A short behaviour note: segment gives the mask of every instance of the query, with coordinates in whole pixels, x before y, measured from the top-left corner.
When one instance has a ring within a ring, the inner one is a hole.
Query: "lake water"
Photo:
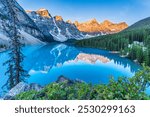
[[[31,46],[25,47],[23,51],[26,57],[24,62],[24,66],[30,75],[30,77],[25,80],[29,83],[37,83],[43,86],[48,84],[57,80],[59,76],[63,75],[64,76],[71,79],[78,79],[84,81],[88,83],[96,84],[101,83],[108,83],[110,78],[113,76],[116,80],[121,76],[128,77],[132,77],[140,68],[141,67],[137,64],[128,59],[120,57],[116,54],[113,54],[108,51],[96,49],[75,47],[73,45],[69,44],[65,44],[51,43],[53,44],[45,45],[41,45]],[[107,57],[110,61],[106,63],[105,63],[98,61],[94,64],[90,63],[87,63],[83,61],[73,62],[68,62],[75,59],[80,53],[93,54],[99,55],[105,57]],[[6,66],[2,66],[2,63],[7,60],[8,57],[7,52],[2,52],[4,53],[0,53],[0,86],[1,88],[6,82],[7,78],[4,74],[6,71]],[[0,88],[0,92],[1,91],[3,90]]]

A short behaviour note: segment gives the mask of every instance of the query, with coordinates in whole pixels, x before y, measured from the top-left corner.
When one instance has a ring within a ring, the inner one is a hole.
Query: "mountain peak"
[[[129,25],[125,22],[122,22],[118,24],[118,27],[122,30],[127,28],[128,26]]]
[[[101,24],[106,25],[108,26],[113,24],[111,21],[107,20],[106,20]]]
[[[50,18],[52,17],[47,9],[43,8],[40,8],[40,9],[35,12],[43,17]]]
[[[63,21],[63,18],[60,16],[55,16],[54,19],[55,17],[56,21]]]
[[[77,27],[80,23],[78,21],[75,21],[74,23]]]
[[[92,19],[86,22],[87,23],[91,23],[89,24],[94,23],[98,23],[98,22],[95,18],[93,19]]]
[[[33,12],[31,11],[33,10],[27,10],[24,12],[29,13]]]
[[[48,11],[48,10],[44,8],[41,8],[37,11]]]
[[[70,20],[65,21],[70,24],[72,24],[72,21]]]
[[[125,22],[118,23],[121,25],[121,24],[124,25],[128,26],[129,25]]]

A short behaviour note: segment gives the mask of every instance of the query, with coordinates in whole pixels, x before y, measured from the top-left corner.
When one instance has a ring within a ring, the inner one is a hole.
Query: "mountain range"
[[[84,35],[77,29],[75,25],[65,22],[61,16],[56,16],[52,17],[48,11],[48,10],[42,8],[37,11],[26,11],[30,17],[36,24],[39,28],[45,35],[50,34],[54,37],[54,40],[62,42],[67,41],[69,39],[83,39],[84,37]]]
[[[65,22],[61,16],[56,16],[52,17],[48,10],[44,8],[42,8],[36,11],[27,10],[26,12],[27,12],[31,19],[33,19],[35,22],[42,30],[44,26],[47,30],[48,28],[50,33],[56,39],[54,40],[61,41],[65,41],[69,39],[81,39],[91,37],[108,34],[116,33],[121,31],[127,28],[128,26],[125,22],[119,23],[118,24],[114,23],[110,22],[112,21],[106,20],[104,22],[100,23],[95,19],[93,19],[89,21],[81,23],[77,21],[73,22],[69,21],[71,20],[66,21]]]
[[[92,20],[82,23],[77,22],[79,21],[75,21],[75,23],[74,23],[78,29],[82,32],[87,33],[92,35],[95,34],[108,34],[117,33],[127,28],[129,26],[124,22],[118,23],[118,24],[110,22],[112,21],[106,20],[104,22],[100,23],[95,19],[92,19]]]
[[[127,28],[128,28],[128,26],[125,22],[117,23],[112,23],[111,21],[107,20],[101,23],[95,19],[85,22],[77,22],[79,21],[71,22],[70,20],[66,21],[65,22],[61,16],[52,16],[47,9],[43,8],[40,9],[36,11],[29,10],[25,11],[15,0],[15,4],[14,6],[17,10],[17,17],[19,24],[19,30],[22,37],[24,37],[24,40],[22,40],[22,43],[29,44],[39,43],[56,41],[63,42],[68,40],[69,39],[75,39],[79,40],[87,38],[92,37],[109,34],[117,33]],[[7,26],[11,19],[12,18],[8,17],[9,9],[8,11],[8,6],[5,0],[0,0],[0,44],[9,45],[9,39],[5,30],[4,27],[5,26],[8,28]]]

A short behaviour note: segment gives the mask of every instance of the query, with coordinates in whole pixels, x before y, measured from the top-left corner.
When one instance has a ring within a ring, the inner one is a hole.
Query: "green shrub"
[[[19,100],[32,100],[37,93],[36,91],[31,91],[27,92],[24,92],[16,96],[16,99]]]

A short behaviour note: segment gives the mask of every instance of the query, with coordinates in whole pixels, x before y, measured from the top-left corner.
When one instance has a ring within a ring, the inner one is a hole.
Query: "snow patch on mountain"
[[[25,45],[36,44],[45,44],[45,43],[36,38],[22,30],[23,31],[20,31],[21,34],[23,38],[22,43],[27,44]]]
[[[43,42],[29,34],[22,30],[21,29],[20,34],[22,38],[21,40],[20,38],[20,42],[26,45],[40,44],[45,44],[45,42]],[[4,45],[9,46],[10,42],[10,38],[9,38],[1,32],[0,33],[0,45]]]
[[[6,38],[6,34],[5,36],[1,31],[0,33],[0,44],[3,45],[8,45],[9,38],[7,36]]]
[[[55,31],[51,30],[50,31],[51,35],[53,35],[54,39],[57,41],[63,42],[68,40],[67,39],[64,35],[61,34],[61,29],[57,26],[56,21],[53,17],[52,19],[54,24],[54,30],[57,30],[58,33],[56,35]]]

